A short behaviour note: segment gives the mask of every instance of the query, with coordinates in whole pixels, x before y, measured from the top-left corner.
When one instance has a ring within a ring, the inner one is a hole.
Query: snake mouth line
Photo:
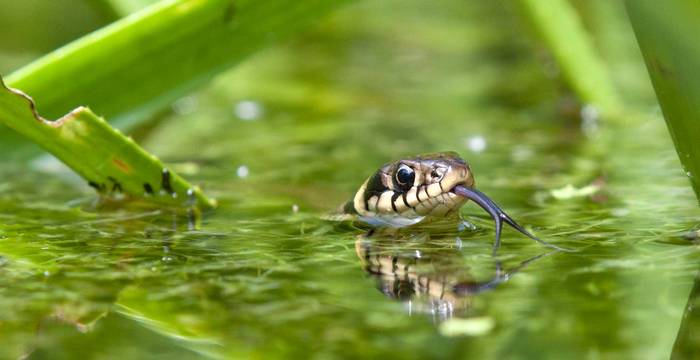
[[[473,188],[468,187],[462,184],[458,184],[449,191],[470,200],[471,200],[487,212],[495,222],[495,240],[493,248],[493,255],[495,256],[500,246],[500,238],[503,222],[504,222],[523,234],[543,245],[558,250],[568,252],[572,252],[573,250],[562,248],[544,241],[538,238],[526,230],[502,210],[496,203],[483,193]]]
[[[466,181],[461,181],[456,184],[450,189],[446,192],[453,193],[458,195],[465,196],[458,193],[460,190],[456,189],[460,187],[469,188],[469,185],[467,185]]]

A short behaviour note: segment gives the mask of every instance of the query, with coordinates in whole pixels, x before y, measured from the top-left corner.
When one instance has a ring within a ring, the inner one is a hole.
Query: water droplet
[[[45,277],[49,277],[50,276],[50,272],[47,270],[46,271],[45,270],[43,274]]]
[[[692,172],[688,171],[686,172],[686,176],[692,179],[693,177],[693,176]]]
[[[247,121],[253,121],[258,119],[263,113],[263,108],[258,102],[250,100],[244,100],[237,103],[234,107],[234,112],[237,117],[242,120]]]
[[[236,173],[239,178],[247,178],[249,174],[249,170],[247,166],[243,165],[242,165],[237,168]]]
[[[420,259],[422,256],[420,251],[419,250],[415,250],[415,256],[414,254],[415,258],[416,258]]]
[[[477,229],[477,226],[465,220],[462,220],[457,226],[458,231],[461,232],[467,230],[473,231]]]
[[[299,206],[297,204],[293,204],[292,207],[292,212],[294,213],[298,213],[299,211]]]
[[[466,139],[466,147],[473,152],[478,153],[482,152],[486,149],[487,145],[486,139],[482,136],[481,135],[477,135]]]
[[[167,262],[169,262],[173,260],[173,257],[169,256],[164,256],[163,258],[162,256],[162,261]]]

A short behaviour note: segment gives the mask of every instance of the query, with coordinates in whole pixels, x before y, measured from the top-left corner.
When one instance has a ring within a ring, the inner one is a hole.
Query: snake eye
[[[401,188],[405,190],[413,186],[414,181],[415,177],[415,173],[413,169],[406,165],[402,164],[396,173],[396,179]]]

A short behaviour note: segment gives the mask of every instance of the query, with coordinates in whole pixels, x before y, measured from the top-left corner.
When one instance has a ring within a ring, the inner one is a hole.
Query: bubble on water
[[[487,145],[486,139],[482,136],[481,135],[478,135],[467,138],[465,141],[465,144],[467,148],[473,152],[478,153],[482,152],[486,149]]]
[[[250,100],[244,100],[237,103],[234,107],[234,112],[237,117],[242,120],[247,121],[253,121],[258,119],[263,114],[264,110],[262,106],[258,102]]]
[[[185,115],[193,113],[197,109],[198,105],[198,99],[194,96],[185,96],[175,101],[172,105],[172,109],[176,114],[181,115]]]
[[[239,178],[247,178],[249,175],[249,170],[247,166],[243,165],[242,165],[237,168],[236,173]]]

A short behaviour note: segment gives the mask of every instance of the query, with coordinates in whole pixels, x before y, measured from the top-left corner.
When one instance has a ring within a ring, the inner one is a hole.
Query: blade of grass
[[[38,115],[32,98],[17,90],[6,87],[0,77],[0,121],[41,146],[58,158],[80,175],[99,192],[105,195],[143,197],[156,202],[183,205],[196,205],[202,208],[214,207],[215,203],[204,195],[200,189],[192,186],[176,174],[169,172],[158,159],[144,151],[135,143],[85,107],[79,107],[55,121],[49,121]]]
[[[629,17],[631,21],[658,99],[684,170],[690,179],[698,199],[700,199],[700,147],[697,142],[700,137],[700,75],[700,48],[696,37],[700,32],[700,6],[697,2],[684,0],[663,2],[648,0],[625,1]]]
[[[700,358],[700,339],[697,335],[700,328],[700,312],[698,306],[700,303],[700,273],[698,273],[695,278],[693,287],[688,297],[687,303],[684,309],[684,312],[673,347],[670,359],[695,359]]]
[[[578,15],[571,5],[565,0],[520,0],[521,9],[553,56],[560,68],[566,83],[583,103],[594,105],[605,115],[616,114],[620,109],[620,100],[612,79],[605,64],[598,55],[590,37],[584,28]]]

